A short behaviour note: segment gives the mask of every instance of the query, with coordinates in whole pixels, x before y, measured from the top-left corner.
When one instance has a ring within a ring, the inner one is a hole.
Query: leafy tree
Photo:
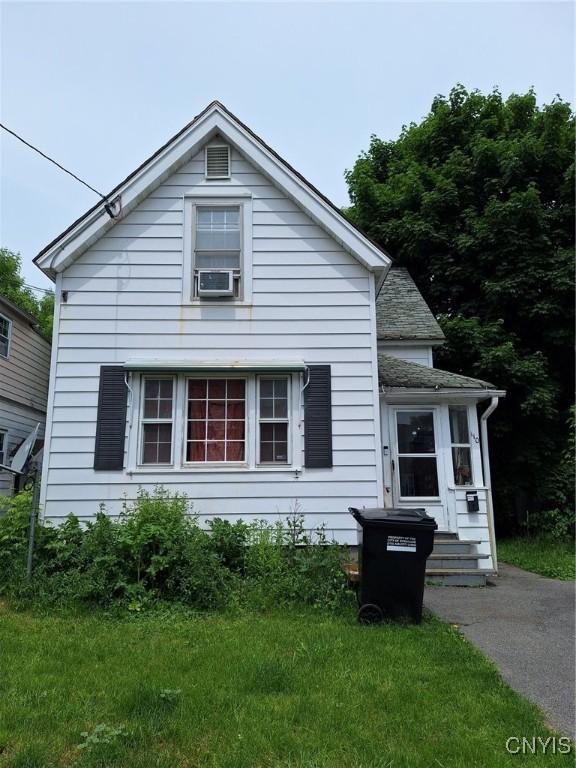
[[[373,135],[369,148],[346,174],[352,204],[346,214],[408,268],[442,326],[448,342],[437,354],[437,364],[456,372],[483,377],[509,392],[492,418],[492,455],[496,505],[501,527],[512,527],[523,520],[527,512],[558,505],[557,468],[570,434],[569,410],[574,392],[573,343],[574,313],[573,277],[574,217],[574,117],[569,106],[559,98],[539,108],[534,91],[504,99],[497,89],[487,95],[457,85],[447,97],[437,96],[423,122],[405,127],[396,141],[384,141]],[[573,505],[573,462],[564,468],[563,505]]]
[[[25,285],[24,280],[20,273],[21,269],[21,259],[20,255],[0,247],[0,293],[19,307],[33,316],[38,321],[38,329],[47,340],[51,341],[54,304],[54,294],[50,292],[37,299],[32,290]]]

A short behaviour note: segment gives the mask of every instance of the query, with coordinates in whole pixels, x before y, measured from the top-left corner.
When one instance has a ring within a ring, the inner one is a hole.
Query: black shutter
[[[120,366],[101,366],[94,460],[94,470],[122,470],[124,461],[124,448],[126,424],[127,390],[125,379],[125,370]]]
[[[331,379],[331,370],[330,365],[310,365],[308,369],[308,384],[305,389],[305,438],[304,442],[305,458],[305,467],[314,468],[328,468],[333,466],[332,451]]]

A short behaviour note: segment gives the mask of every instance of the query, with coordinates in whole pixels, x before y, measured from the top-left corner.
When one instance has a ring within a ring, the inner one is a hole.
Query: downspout
[[[481,432],[482,463],[483,465],[484,483],[487,489],[487,513],[490,543],[494,570],[497,574],[498,570],[493,503],[492,495],[487,425],[487,420],[497,407],[499,400],[498,396],[493,396],[488,407],[481,416],[480,422]]]

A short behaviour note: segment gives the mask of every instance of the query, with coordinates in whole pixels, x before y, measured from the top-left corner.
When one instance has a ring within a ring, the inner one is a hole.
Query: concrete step
[[[479,560],[484,560],[489,558],[488,554],[466,553],[439,553],[433,552],[427,561],[427,569],[432,568],[439,569],[443,568],[454,569],[476,569],[480,567]]]
[[[435,538],[434,543],[433,553],[444,554],[469,554],[474,552],[475,548],[480,542],[477,540],[470,540],[448,539],[444,538]]]
[[[476,586],[486,586],[486,578],[494,573],[491,569],[469,568],[428,568],[426,571],[426,584],[442,586],[465,586],[469,587]]]

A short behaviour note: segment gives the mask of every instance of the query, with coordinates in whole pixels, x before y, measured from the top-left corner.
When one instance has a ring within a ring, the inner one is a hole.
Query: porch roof
[[[494,385],[485,381],[434,368],[392,357],[382,353],[378,353],[378,364],[379,386],[386,388],[427,389],[492,390],[496,389]]]

